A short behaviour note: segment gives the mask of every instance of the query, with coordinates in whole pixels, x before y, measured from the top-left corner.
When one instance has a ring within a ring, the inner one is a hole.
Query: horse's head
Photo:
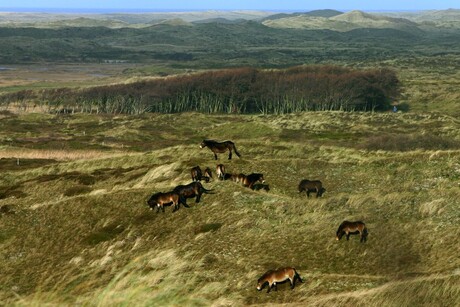
[[[257,290],[260,291],[262,290],[267,282],[267,280],[263,278],[260,278],[258,281]]]
[[[265,182],[265,180],[263,174],[259,173],[255,174],[256,176],[256,181],[258,181],[262,183],[263,185]]]
[[[341,239],[345,233],[340,227],[338,231],[337,229],[336,235],[336,239],[337,241]]]
[[[158,206],[158,202],[157,200],[161,193],[157,193],[153,194],[147,201],[147,204],[150,208],[152,210],[156,207]]]
[[[207,146],[207,140],[203,140],[200,145],[200,148],[203,148]]]

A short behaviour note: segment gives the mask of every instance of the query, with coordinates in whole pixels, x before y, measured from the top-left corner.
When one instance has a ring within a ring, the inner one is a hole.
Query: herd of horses
[[[188,209],[187,198],[195,198],[195,202],[198,203],[204,193],[212,193],[214,192],[203,187],[201,181],[209,182],[212,178],[212,171],[208,166],[203,172],[199,166],[195,166],[190,170],[192,182],[186,185],[179,185],[169,192],[159,192],[152,194],[147,203],[152,211],[155,207],[158,213],[160,211],[165,212],[165,206],[173,205],[173,212],[177,211],[181,204]],[[257,290],[261,290],[268,284],[267,294],[273,288],[277,291],[277,283],[282,283],[289,280],[292,289],[294,289],[296,280],[304,282],[294,267],[285,267],[275,270],[270,270],[263,274],[258,280]],[[261,190],[270,191],[269,185],[265,184],[265,180],[262,173],[252,173],[248,175],[241,173],[235,174],[231,173],[227,173],[223,164],[217,164],[216,169],[216,175],[218,180],[231,180],[253,190]],[[343,221],[339,226],[336,232],[336,240],[340,240],[345,235],[348,242],[350,235],[360,234],[360,243],[367,242],[368,230],[365,224],[361,221]],[[207,147],[213,152],[215,160],[218,160],[217,153],[222,153],[229,152],[228,159],[231,160],[233,151],[238,157],[242,157],[237,150],[235,144],[231,141],[218,142],[213,140],[203,140],[199,148]],[[299,193],[305,192],[308,198],[311,193],[315,193],[317,198],[322,196],[326,190],[322,185],[321,180],[312,180],[304,179],[299,182],[298,189]]]

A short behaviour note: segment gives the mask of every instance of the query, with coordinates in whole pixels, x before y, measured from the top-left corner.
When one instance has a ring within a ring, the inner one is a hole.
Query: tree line
[[[66,88],[50,89],[38,91],[27,90],[1,95],[0,101],[4,106],[13,103],[26,105],[32,103],[43,107],[52,112],[77,112],[121,114],[139,114],[147,112],[174,113],[192,111],[207,113],[278,114],[306,111],[336,110],[353,111],[380,111],[388,109],[392,100],[396,99],[400,93],[399,81],[395,72],[388,69],[355,70],[339,66],[300,66],[286,69],[265,69],[247,68],[227,69],[147,80],[126,84],[120,84],[77,89]]]

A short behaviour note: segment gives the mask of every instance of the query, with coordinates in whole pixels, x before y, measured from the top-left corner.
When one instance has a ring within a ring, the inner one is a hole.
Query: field
[[[375,306],[458,305],[460,296],[459,228],[460,122],[452,117],[440,114],[315,112],[278,116],[264,115],[207,115],[192,113],[169,115],[149,114],[138,116],[15,114],[4,111],[1,116],[0,243],[0,303],[10,305],[76,305],[168,305],[217,306],[285,304],[295,306]],[[169,206],[164,214],[149,210],[146,201],[153,192],[167,190],[190,181],[190,168],[196,165],[214,167],[222,162],[230,173],[263,172],[271,191],[253,191],[234,182],[214,180],[203,185],[214,193],[205,194],[198,205],[189,199],[190,208],[181,207],[176,213]],[[305,281],[292,290],[284,283],[269,294],[255,290],[257,279],[267,270],[283,266],[294,266]],[[228,160],[223,153],[216,162],[210,150],[197,147],[203,138],[232,139],[243,157]],[[335,231],[344,219],[365,221],[369,228],[368,243],[360,243],[357,236],[336,242]],[[297,183],[304,178],[321,180],[327,191],[321,199],[298,194]]]
[[[326,10],[307,13],[269,15],[265,12],[201,12],[165,14],[58,15],[0,13],[0,97],[14,97],[0,105],[0,306],[110,306],[114,305],[163,306],[460,306],[460,209],[460,205],[459,10],[374,14]],[[31,101],[23,97],[38,97],[49,90],[59,94],[70,88],[78,94],[93,86],[140,87],[149,80],[220,69],[251,68],[269,71],[300,65],[336,65],[357,70],[394,70],[402,88],[392,104],[397,104],[399,112],[349,112],[337,111],[303,112],[282,115],[258,114],[146,113],[135,115],[50,112],[50,101]],[[234,182],[214,179],[202,185],[213,191],[196,203],[189,198],[190,209],[182,206],[176,213],[168,206],[165,213],[149,210],[146,201],[153,193],[191,182],[190,169],[195,166],[214,168],[222,162],[229,173],[263,173],[270,190],[254,191]],[[286,266],[294,266],[304,280],[291,291],[288,283],[280,284],[277,292],[256,291],[257,279],[267,270]],[[358,235],[336,242],[336,229],[343,220],[363,220],[369,228],[368,242],[360,244]],[[204,138],[234,141],[241,156],[228,160],[224,153],[215,161],[210,150],[198,148]],[[297,187],[301,179],[320,179],[327,191],[319,198],[299,194]]]

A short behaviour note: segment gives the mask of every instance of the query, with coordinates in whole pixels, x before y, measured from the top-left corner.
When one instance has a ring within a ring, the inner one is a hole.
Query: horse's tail
[[[295,268],[293,268],[294,272],[294,282],[296,278],[302,283],[303,283],[303,281],[299,274],[298,273]]]
[[[213,189],[209,189],[209,190],[203,187],[201,187],[202,194],[203,193],[210,194],[214,194]]]
[[[364,226],[363,231],[363,237],[366,237],[366,239],[369,233],[368,230],[366,226]]]
[[[235,153],[238,157],[241,157],[240,153],[238,152],[234,143],[232,143],[232,146]]]

